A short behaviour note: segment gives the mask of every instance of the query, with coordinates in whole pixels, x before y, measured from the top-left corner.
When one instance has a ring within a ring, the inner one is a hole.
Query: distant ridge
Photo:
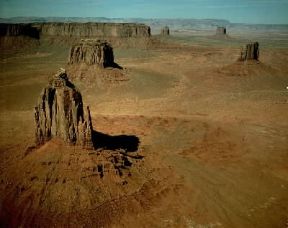
[[[167,22],[176,22],[189,23],[193,22],[210,23],[219,25],[226,25],[231,23],[227,20],[217,19],[168,19],[170,18],[164,19],[156,19],[150,18],[152,19],[140,18],[116,18],[96,17],[13,17],[9,18],[0,18],[0,22],[3,23],[23,23],[44,22],[128,22],[133,22],[137,23],[137,22],[141,23],[158,22],[162,23]]]

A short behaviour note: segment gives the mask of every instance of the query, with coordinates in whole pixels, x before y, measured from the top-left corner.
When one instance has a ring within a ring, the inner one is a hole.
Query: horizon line
[[[211,20],[224,21],[229,23],[230,24],[234,24],[253,25],[288,25],[288,23],[257,23],[237,22],[231,22],[231,21],[227,19],[213,18],[202,18],[176,17],[172,18],[160,17],[117,17],[114,18],[112,17],[98,16],[99,17],[93,16],[82,17],[80,16],[35,16],[19,16],[7,17],[3,16],[5,17],[0,17],[0,19],[6,19],[25,18],[44,18],[42,19],[49,18],[84,18],[82,19],[89,18],[101,18],[113,20],[118,19],[123,19],[127,20],[131,19],[154,20],[199,20]]]

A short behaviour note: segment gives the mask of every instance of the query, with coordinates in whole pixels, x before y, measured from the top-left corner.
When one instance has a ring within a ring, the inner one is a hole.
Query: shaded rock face
[[[10,24],[0,23],[0,36],[25,36],[37,39],[39,39],[40,35],[39,30],[35,27],[32,26],[32,24]]]
[[[82,37],[121,37],[125,38],[134,37],[150,37],[151,33],[151,30],[149,26],[143,24],[129,23],[26,23],[28,24],[20,23],[16,24],[0,23],[0,36],[11,36],[26,35],[37,38],[41,36],[56,36],[73,37],[77,38]]]
[[[106,67],[115,65],[114,64],[114,58],[113,49],[107,42],[98,40],[82,40],[80,43],[73,45],[70,51],[68,62],[70,64],[80,63],[84,63],[88,65],[97,65],[101,67]]]
[[[250,43],[243,47],[242,48],[239,60],[241,61],[252,60],[257,60],[258,62],[259,56],[259,43],[257,42],[253,42],[255,43]]]
[[[226,32],[226,28],[224,27],[217,27],[216,31],[216,35],[226,35],[227,33]]]
[[[161,35],[165,36],[169,36],[170,34],[170,30],[168,26],[165,26],[165,27],[161,29]]]
[[[86,110],[86,117],[84,114],[82,99],[81,93],[75,89],[75,86],[70,82],[64,69],[61,69],[50,81],[48,86],[42,91],[38,104],[35,108],[35,118],[36,128],[35,132],[36,142],[37,145],[43,144],[48,141],[53,137],[57,137],[62,139],[68,143],[82,146],[84,148],[93,148],[92,137],[92,126],[89,106]]]

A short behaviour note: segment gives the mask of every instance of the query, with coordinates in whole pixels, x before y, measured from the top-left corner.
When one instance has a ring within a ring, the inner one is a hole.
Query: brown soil
[[[288,85],[288,48],[260,48],[260,62],[237,63],[240,46],[226,46],[224,41],[215,43],[207,41],[189,41],[185,46],[178,44],[177,38],[164,40],[171,43],[148,49],[115,49],[115,60],[124,70],[117,69],[79,68],[66,65],[69,47],[44,44],[24,52],[1,54],[0,131],[0,218],[2,226],[45,227],[55,226],[122,227],[286,227],[288,220],[288,93],[286,89]],[[137,151],[127,153],[121,149],[101,148],[95,151],[85,150],[65,144],[56,138],[39,148],[33,148],[34,141],[33,109],[42,88],[47,84],[47,78],[57,71],[59,67],[65,67],[82,93],[85,105],[90,105],[94,129],[110,137],[127,136],[139,137],[140,143]],[[109,162],[124,153],[130,164],[118,170]],[[102,176],[98,169],[98,164],[108,163]]]

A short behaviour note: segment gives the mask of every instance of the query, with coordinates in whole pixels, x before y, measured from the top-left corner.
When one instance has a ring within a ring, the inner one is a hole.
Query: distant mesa
[[[144,24],[130,23],[99,23],[89,22],[87,23],[35,23],[39,28],[42,35],[47,36],[53,36],[80,37],[87,37],[91,38],[100,37],[118,37],[122,38],[137,37],[150,37],[151,33],[150,27]]]
[[[113,67],[118,65],[114,63],[114,58],[113,49],[111,45],[105,41],[89,39],[82,39],[81,42],[74,44],[70,50],[69,58],[68,60],[68,64],[79,64],[84,63],[88,65],[96,65],[104,68],[107,67]]]
[[[216,36],[226,36],[227,34],[227,32],[226,27],[224,27],[218,26],[216,30]]]
[[[227,33],[226,27],[224,27],[218,26],[216,30],[216,35],[220,36],[218,35],[222,36],[220,35],[224,36],[228,34]]]
[[[49,22],[44,23],[0,23],[0,49],[18,48],[22,48],[26,46],[35,45],[40,45],[39,41],[46,40],[54,42],[73,42],[82,38],[104,39],[108,39],[112,42],[118,45],[129,45],[131,46],[148,45],[150,40],[151,32],[150,27],[144,24],[132,23],[96,23],[92,22],[86,23],[71,23],[63,22],[59,23]],[[143,43],[138,42],[139,38]]]
[[[170,34],[170,30],[168,26],[166,26],[162,28],[161,31],[161,35],[164,36],[169,36]]]
[[[16,36],[25,36],[37,39],[39,39],[40,33],[39,35],[39,30],[31,25],[32,24],[12,24],[0,23],[0,36],[9,36],[7,37]]]
[[[0,48],[1,50],[6,49],[10,50],[13,49],[22,49],[25,47],[37,46],[41,43],[39,42],[40,38],[40,34],[38,29],[34,27],[29,24],[12,24],[0,23]]]
[[[259,59],[259,43],[257,42],[253,42],[255,43],[249,43],[242,47],[239,60],[240,61],[254,60],[258,61]]]
[[[93,149],[92,134],[92,125],[89,107],[86,108],[86,115],[84,112],[82,98],[81,94],[69,80],[65,70],[61,68],[50,80],[49,85],[43,89],[37,105],[35,108],[35,115],[36,131],[35,129],[36,144],[39,145],[43,144],[52,138],[57,137],[62,139],[68,143],[81,146],[88,149]]]
[[[151,30],[149,26],[143,24],[131,23],[96,23],[92,22],[86,23],[55,23],[49,22],[47,23],[15,23],[11,24],[7,23],[0,23],[0,36],[17,36],[22,35],[37,38],[44,36],[65,37],[73,38],[96,37],[120,37],[124,38],[135,37],[151,37]]]

